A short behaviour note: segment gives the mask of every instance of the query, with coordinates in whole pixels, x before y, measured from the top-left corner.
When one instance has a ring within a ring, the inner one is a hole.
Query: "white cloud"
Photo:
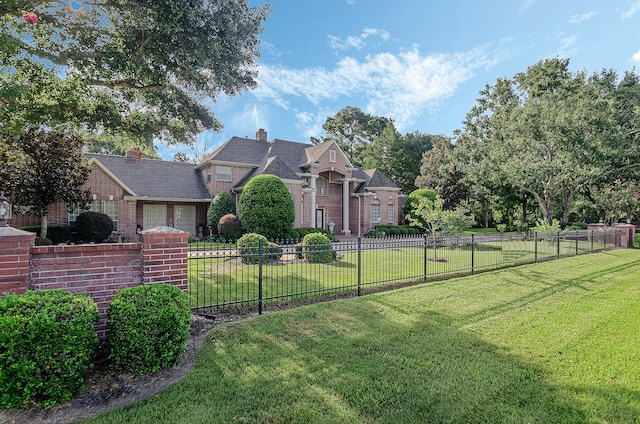
[[[398,54],[382,53],[370,56],[363,60],[346,57],[337,62],[334,68],[330,70],[322,68],[300,69],[291,69],[280,66],[262,65],[259,71],[259,79],[260,88],[251,92],[260,99],[273,102],[286,110],[290,109],[289,99],[302,98],[310,102],[314,111],[326,107],[325,102],[345,98],[345,103],[357,97],[364,103],[362,107],[366,112],[395,119],[398,129],[402,130],[429,107],[452,94],[480,68],[491,66],[495,60],[489,58],[485,47],[480,47],[467,52],[424,56],[415,48]],[[316,113],[296,111],[302,123],[311,124]]]
[[[559,40],[560,44],[560,48],[558,54],[559,57],[569,57],[573,56],[576,52],[576,48],[574,46],[577,40],[577,36],[561,36]]]
[[[521,7],[519,11],[517,16],[519,17],[523,15],[526,11],[532,7],[535,2],[535,0],[526,0]]]
[[[629,10],[625,12],[620,17],[624,20],[630,18],[634,15],[639,11],[640,11],[640,0],[638,0],[633,2]]]
[[[388,40],[390,38],[390,34],[386,30],[382,29],[366,28],[359,36],[349,36],[344,40],[338,36],[330,35],[328,36],[332,49],[337,50],[347,50],[353,48],[360,50],[366,46],[366,42],[369,37],[378,36],[383,42]]]
[[[572,24],[578,24],[583,22],[587,20],[596,15],[596,12],[590,12],[585,14],[579,15],[574,15],[569,19],[569,23]]]
[[[640,64],[640,50],[633,54],[632,59],[635,62],[639,62]]]

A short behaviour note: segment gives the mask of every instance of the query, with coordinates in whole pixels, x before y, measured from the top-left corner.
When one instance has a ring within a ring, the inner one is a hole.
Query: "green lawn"
[[[417,286],[357,298],[313,305],[217,326],[200,354],[194,370],[184,379],[158,395],[88,422],[97,423],[404,423],[632,423],[640,421],[640,250],[620,250],[525,266]]]

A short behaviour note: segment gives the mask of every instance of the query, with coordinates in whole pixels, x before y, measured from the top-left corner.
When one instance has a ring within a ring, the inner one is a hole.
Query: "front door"
[[[324,222],[324,209],[316,209],[316,228],[323,228],[325,227]]]

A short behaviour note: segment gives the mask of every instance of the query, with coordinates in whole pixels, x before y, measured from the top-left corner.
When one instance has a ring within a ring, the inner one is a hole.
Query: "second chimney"
[[[265,129],[260,128],[256,133],[256,139],[260,141],[267,141],[267,131],[263,130]]]

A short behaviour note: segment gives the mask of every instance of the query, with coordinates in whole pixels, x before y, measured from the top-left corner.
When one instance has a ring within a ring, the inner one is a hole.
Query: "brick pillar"
[[[174,285],[186,293],[188,277],[187,269],[188,249],[188,241],[189,233],[169,227],[164,226],[142,231],[138,234],[142,245],[142,272],[143,284],[149,284],[164,283]]]
[[[28,290],[30,286],[30,270],[31,248],[35,243],[36,234],[20,230],[10,227],[0,227],[0,295],[4,293],[21,294]]]
[[[620,230],[621,234],[621,248],[631,248],[633,247],[635,231],[635,225],[629,224],[616,224],[613,228]]]

